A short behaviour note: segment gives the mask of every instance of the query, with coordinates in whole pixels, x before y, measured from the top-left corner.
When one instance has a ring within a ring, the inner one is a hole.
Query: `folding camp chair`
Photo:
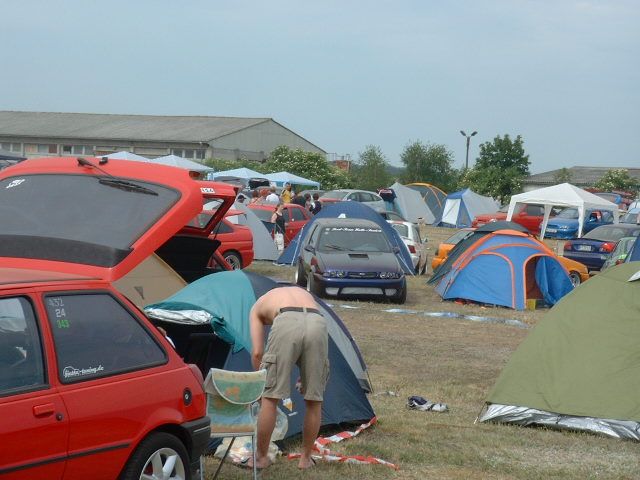
[[[212,479],[216,478],[236,438],[240,436],[251,436],[253,460],[253,478],[257,480],[257,469],[255,461],[256,428],[257,420],[254,412],[257,401],[261,398],[266,382],[266,370],[262,369],[256,372],[237,372],[211,368],[204,383],[207,396],[207,411],[211,421],[211,438],[221,438],[232,437],[231,441]]]

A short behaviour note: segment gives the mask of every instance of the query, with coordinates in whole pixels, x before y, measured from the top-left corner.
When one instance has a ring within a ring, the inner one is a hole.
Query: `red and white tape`
[[[330,462],[336,462],[358,464],[377,464],[387,466],[397,470],[399,467],[394,464],[378,458],[357,455],[353,456],[342,455],[337,453],[332,452],[325,446],[333,443],[337,443],[356,436],[364,430],[377,423],[377,417],[373,417],[369,422],[361,425],[354,431],[346,431],[327,437],[318,437],[315,442],[315,448],[318,452],[318,455],[312,455],[315,460],[322,460]],[[301,453],[292,453],[287,455],[287,459],[293,459],[300,458]]]

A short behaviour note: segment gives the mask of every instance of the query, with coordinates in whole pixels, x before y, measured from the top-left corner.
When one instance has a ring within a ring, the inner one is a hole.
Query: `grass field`
[[[489,308],[445,302],[426,283],[426,277],[409,278],[409,292],[405,308],[419,312],[411,314],[394,314],[382,311],[397,306],[370,302],[334,302],[334,308],[353,334],[366,360],[375,391],[370,400],[379,419],[379,424],[355,438],[332,446],[334,451],[350,455],[371,455],[399,465],[397,472],[384,466],[345,465],[322,463],[307,472],[298,472],[295,462],[281,458],[262,474],[262,478],[371,479],[640,479],[640,448],[638,444],[590,435],[492,424],[473,424],[492,385],[512,353],[527,334],[529,329],[498,323],[483,323],[459,319],[426,316],[421,312],[450,312],[496,318],[519,320],[532,327],[544,316],[546,310],[518,312],[509,309]],[[418,412],[406,408],[407,396],[419,395],[431,400],[448,404],[450,411],[446,413]],[[257,262],[248,269],[276,278],[292,280],[292,268],[274,266],[267,262]],[[432,256],[438,243],[451,234],[451,230],[428,227],[426,231]],[[227,479],[247,479],[250,472],[225,464],[220,477]],[[212,477],[219,460],[207,458],[207,479]],[[294,439],[286,444],[287,451],[299,451],[299,440]],[[342,304],[360,307],[356,309],[341,309]],[[384,393],[393,391],[397,396]]]

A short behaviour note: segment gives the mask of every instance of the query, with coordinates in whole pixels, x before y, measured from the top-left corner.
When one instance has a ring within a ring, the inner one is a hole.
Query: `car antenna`
[[[90,161],[82,157],[78,157],[77,160],[79,166],[82,166],[94,168],[108,176],[113,177],[110,173],[104,170]],[[101,160],[100,163],[101,164],[107,163]]]

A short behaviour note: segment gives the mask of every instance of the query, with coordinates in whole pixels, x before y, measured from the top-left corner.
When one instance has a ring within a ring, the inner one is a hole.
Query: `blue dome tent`
[[[449,194],[446,198],[441,213],[434,223],[435,226],[441,226],[459,228],[470,227],[475,216],[482,214],[492,214],[497,212],[499,207],[496,201],[489,197],[480,195],[467,188],[463,190]]]
[[[527,299],[543,299],[548,304],[553,305],[573,289],[568,273],[549,249],[539,241],[525,233],[508,230],[501,230],[484,236],[462,254],[453,264],[450,271],[443,276],[436,286],[436,291],[445,299],[464,299],[487,304],[498,305],[524,311]]]

